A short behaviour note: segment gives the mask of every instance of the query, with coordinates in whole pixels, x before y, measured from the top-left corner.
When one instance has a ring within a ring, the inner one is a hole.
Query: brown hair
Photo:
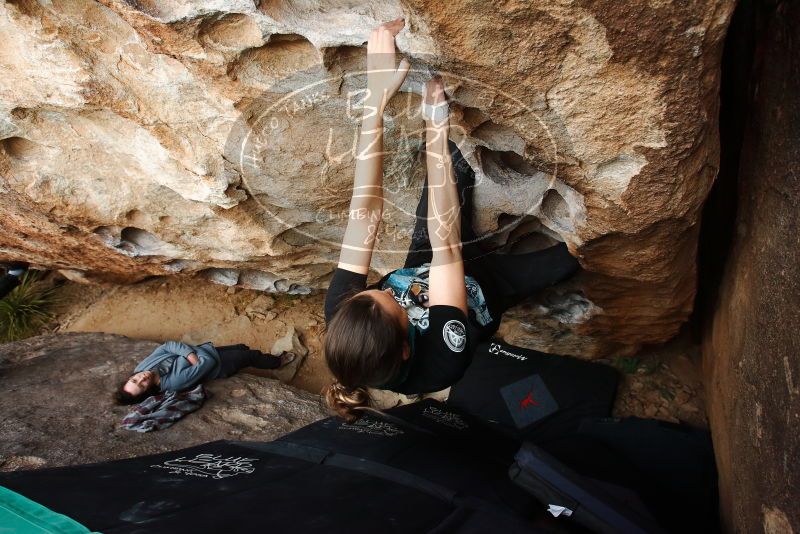
[[[138,404],[140,403],[149,397],[158,394],[160,391],[160,387],[155,384],[152,385],[137,395],[132,395],[123,389],[130,378],[129,376],[119,383],[113,394],[113,401],[118,405],[127,405]]]
[[[332,412],[341,417],[350,424],[361,416],[363,411],[368,408],[371,400],[366,388],[360,387],[351,389],[344,386],[338,382],[333,382],[323,392],[324,399],[328,407]]]
[[[324,342],[324,351],[327,364],[337,381],[326,389],[325,398],[330,408],[337,414],[350,421],[356,419],[363,408],[369,405],[369,396],[365,388],[379,386],[391,380],[402,364],[406,333],[398,321],[384,310],[371,295],[358,293],[343,302],[327,325]]]

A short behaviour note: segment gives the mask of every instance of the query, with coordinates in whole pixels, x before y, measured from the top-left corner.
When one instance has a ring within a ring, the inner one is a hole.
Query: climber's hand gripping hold
[[[347,226],[343,240],[338,267],[360,274],[368,272],[377,232],[382,218],[383,200],[383,112],[390,98],[396,94],[406,77],[410,64],[405,58],[396,66],[395,36],[404,26],[404,20],[400,18],[382,25],[372,31],[367,44],[368,89],[357,147],[354,184]]]

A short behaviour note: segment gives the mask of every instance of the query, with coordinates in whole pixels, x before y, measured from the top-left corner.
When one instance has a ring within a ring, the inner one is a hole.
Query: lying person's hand
[[[404,21],[401,17],[393,21],[381,25],[372,31],[367,44],[368,93],[365,106],[382,112],[389,100],[397,93],[405,78],[410,66],[409,62],[405,57],[401,61],[399,67],[396,67],[395,37],[404,26]]]
[[[199,359],[195,353],[191,353],[186,356],[187,360],[192,364],[190,365],[196,365],[199,363]]]

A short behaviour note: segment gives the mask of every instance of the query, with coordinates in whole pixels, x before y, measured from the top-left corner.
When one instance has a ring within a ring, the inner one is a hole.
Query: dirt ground
[[[257,291],[224,287],[199,279],[171,278],[150,280],[127,286],[100,287],[66,283],[58,290],[62,302],[58,307],[58,320],[49,330],[61,332],[103,332],[156,341],[179,340],[191,343],[209,341],[220,344],[244,343],[267,352],[292,326],[310,352],[289,384],[316,394],[332,380],[321,351],[321,336],[324,325],[323,308],[324,294],[293,296],[281,294],[268,295]],[[707,427],[703,388],[695,362],[699,361],[698,348],[683,334],[664,346],[647,348],[632,358],[611,358],[601,361],[620,370],[622,376],[614,412],[615,417],[636,416],[688,423],[694,426]],[[377,405],[387,407],[406,400],[393,395],[377,395]],[[444,399],[446,392],[434,396]]]
[[[155,341],[178,340],[190,343],[212,342],[217,345],[243,343],[268,353],[276,339],[283,337],[292,326],[309,352],[290,385],[318,394],[332,379],[322,357],[320,339],[325,320],[322,312],[324,295],[296,296],[282,294],[268,295],[258,291],[229,288],[203,280],[174,278],[170,279],[155,279],[128,286],[99,287],[67,283],[58,291],[62,303],[58,306],[57,332],[102,332]]]

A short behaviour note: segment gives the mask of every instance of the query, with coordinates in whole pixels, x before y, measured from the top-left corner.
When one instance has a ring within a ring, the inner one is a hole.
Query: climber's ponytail
[[[349,389],[337,381],[327,387],[324,392],[324,399],[330,410],[350,423],[359,418],[365,411],[369,409],[370,397],[366,389],[361,387]]]
[[[324,339],[325,360],[336,381],[324,390],[324,398],[331,410],[349,422],[359,418],[365,411],[373,411],[366,387],[379,387],[388,382],[396,375],[403,361],[403,351],[406,344],[406,334],[401,323],[382,308],[373,297],[362,292],[358,293],[342,302],[331,320],[327,323]]]

